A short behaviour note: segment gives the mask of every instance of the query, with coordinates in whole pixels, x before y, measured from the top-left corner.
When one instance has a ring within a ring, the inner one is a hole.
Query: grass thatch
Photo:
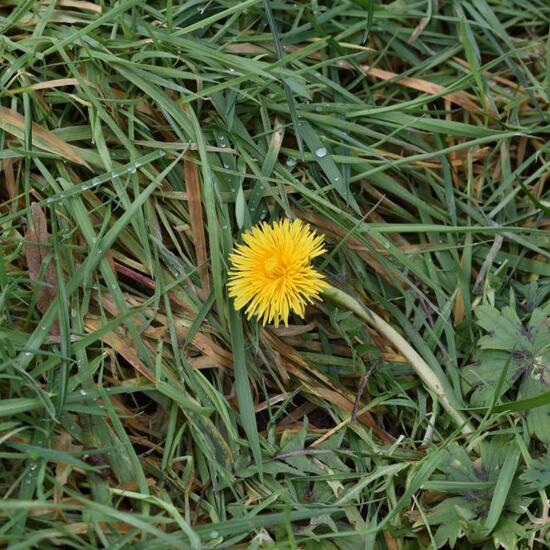
[[[550,465],[550,306],[550,212],[548,130],[550,5],[544,0],[349,0],[318,2],[123,0],[0,0],[0,545],[12,548],[201,548],[406,549],[447,546],[509,549],[548,545]],[[326,237],[329,253],[317,264],[333,284],[379,314],[426,363],[475,432],[468,435],[424,383],[401,348],[350,310],[327,300],[310,308],[305,319],[277,329],[242,319],[226,296],[227,257],[242,230],[260,221],[299,216]]]

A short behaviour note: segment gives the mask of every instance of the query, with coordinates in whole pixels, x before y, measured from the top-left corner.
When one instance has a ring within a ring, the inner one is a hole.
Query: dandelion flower
[[[300,220],[290,221],[286,219],[269,224],[264,222],[243,234],[243,243],[236,246],[229,258],[231,265],[229,273],[229,296],[233,298],[235,307],[238,311],[247,305],[245,312],[248,318],[255,316],[264,324],[273,322],[277,327],[282,319],[286,327],[291,311],[303,318],[306,305],[319,297],[320,292],[329,286],[324,280],[324,276],[315,270],[310,261],[325,252],[323,236],[319,236]]]

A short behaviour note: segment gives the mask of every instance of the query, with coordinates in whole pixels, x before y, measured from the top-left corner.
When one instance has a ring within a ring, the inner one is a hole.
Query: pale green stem
[[[435,395],[441,404],[461,430],[464,435],[472,434],[475,430],[463,413],[455,408],[453,404],[456,400],[449,384],[444,384],[448,387],[444,389],[443,384],[425,361],[395,329],[374,312],[362,305],[353,297],[334,287],[330,287],[323,291],[323,296],[333,301],[354,313],[389,340],[409,362],[428,389]]]

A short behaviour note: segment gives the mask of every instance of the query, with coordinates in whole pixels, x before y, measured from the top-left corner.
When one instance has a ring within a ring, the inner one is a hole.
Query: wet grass
[[[548,105],[550,8],[543,0],[272,2],[162,1],[3,0],[0,9],[0,544],[12,548],[379,548],[527,548],[548,545],[550,409],[550,281]],[[242,231],[260,221],[300,217],[325,236],[329,252],[317,263],[332,283],[375,312],[405,338],[438,379],[475,431],[467,436],[388,336],[333,300],[317,303],[287,328],[263,327],[236,314],[226,293],[227,256]]]

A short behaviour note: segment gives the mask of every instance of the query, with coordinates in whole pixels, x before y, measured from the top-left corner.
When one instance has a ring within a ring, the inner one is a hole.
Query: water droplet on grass
[[[327,154],[327,150],[325,147],[321,147],[315,150],[315,154],[318,158],[322,158],[326,156]]]

